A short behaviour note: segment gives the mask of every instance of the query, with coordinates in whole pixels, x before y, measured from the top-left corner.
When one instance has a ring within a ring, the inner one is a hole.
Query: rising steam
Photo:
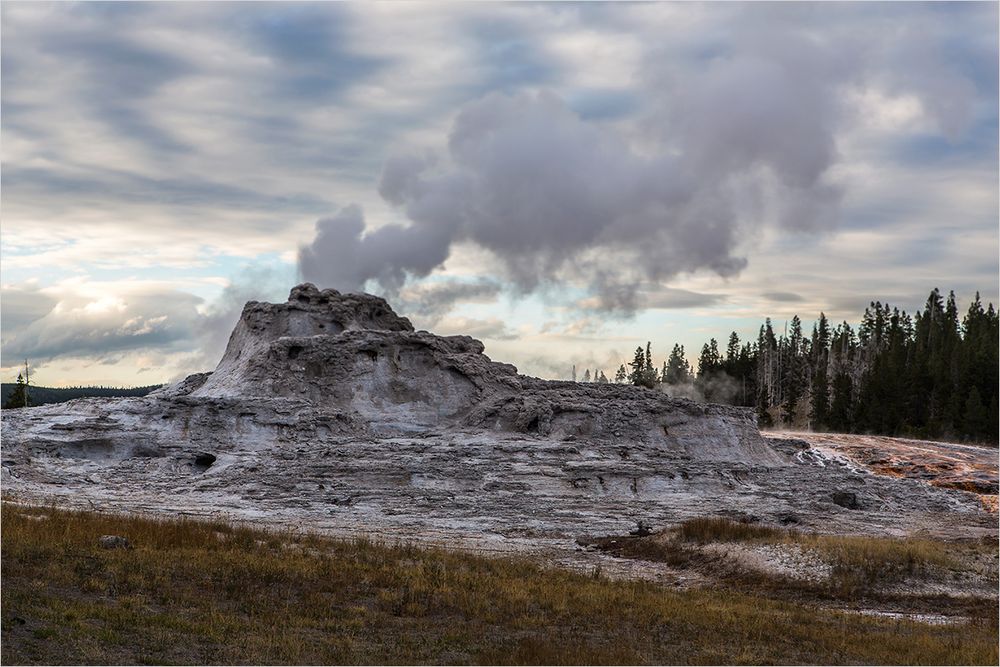
[[[598,308],[627,312],[643,306],[643,288],[658,287],[679,274],[705,270],[728,278],[745,268],[745,245],[763,226],[813,233],[834,227],[842,196],[830,173],[837,159],[836,134],[842,113],[843,87],[862,79],[864,59],[806,35],[783,34],[782,40],[756,38],[735,41],[729,50],[694,69],[671,70],[669,65],[649,64],[642,71],[648,90],[684,93],[649,92],[635,125],[627,128],[584,119],[553,92],[492,93],[463,107],[454,119],[444,152],[401,152],[386,160],[378,187],[381,197],[404,212],[409,224],[367,228],[360,208],[353,206],[317,223],[315,240],[300,249],[299,266],[302,278],[337,288],[358,289],[370,281],[384,292],[396,292],[409,280],[425,277],[445,262],[456,243],[471,243],[494,256],[501,278],[522,292],[569,282],[586,290]]]

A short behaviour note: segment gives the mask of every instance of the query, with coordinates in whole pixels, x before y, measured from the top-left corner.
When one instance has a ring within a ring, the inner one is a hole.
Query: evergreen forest
[[[856,327],[845,321],[833,326],[822,312],[809,334],[803,329],[800,317],[792,317],[786,332],[776,333],[770,318],[761,325],[756,340],[741,341],[736,332],[731,333],[723,351],[714,337],[701,348],[696,368],[691,368],[682,345],[675,345],[660,369],[653,363],[651,344],[637,348],[632,362],[619,368],[613,381],[659,388],[673,395],[756,408],[761,427],[794,427],[823,431],[998,443],[998,350],[1000,343],[997,311],[992,303],[984,307],[978,293],[964,314],[958,311],[954,291],[944,298],[936,287],[930,294],[922,310],[911,314],[876,300],[870,303]],[[595,371],[594,377],[607,382],[602,371]]]

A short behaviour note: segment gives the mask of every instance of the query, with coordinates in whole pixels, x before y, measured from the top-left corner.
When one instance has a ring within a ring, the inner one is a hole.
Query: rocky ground
[[[625,535],[640,522],[662,529],[694,517],[715,516],[824,533],[902,536],[925,533],[953,540],[997,538],[997,516],[985,509],[979,495],[997,488],[996,450],[882,439],[865,443],[851,437],[789,433],[760,435],[752,411],[675,399],[640,387],[545,381],[518,375],[514,367],[489,360],[478,340],[417,332],[382,300],[368,295],[344,295],[306,285],[294,289],[287,304],[248,303],[219,367],[142,398],[81,400],[3,412],[2,484],[5,497],[18,502],[63,504],[111,511],[186,514],[303,528],[333,534],[434,542],[478,550],[535,552],[572,567],[601,567],[628,576],[699,578],[581,547],[580,536]],[[753,547],[744,556],[776,571],[814,569],[806,556]]]
[[[937,487],[960,489],[977,493],[985,508],[996,513],[998,489],[998,448],[962,444],[867,435],[799,432],[769,432],[770,437],[798,439],[807,443],[812,451],[833,459],[844,460],[857,467],[873,474],[920,480]]]
[[[323,416],[301,402],[282,400],[240,401],[238,405],[201,401],[170,403],[190,409],[186,430],[204,435],[168,441],[169,435],[140,430],[160,407],[156,398],[115,401],[82,400],[59,406],[12,411],[4,415],[3,485],[6,494],[37,501],[58,499],[71,504],[119,510],[181,513],[298,524],[328,531],[477,542],[489,550],[571,546],[580,534],[621,534],[643,521],[660,528],[695,516],[720,515],[826,532],[904,535],[922,531],[953,538],[996,535],[996,516],[983,509],[975,493],[931,486],[922,480],[881,476],[809,446],[805,441],[770,440],[777,463],[705,461],[652,444],[586,440],[573,435],[557,437],[465,429],[387,437],[323,434]]]

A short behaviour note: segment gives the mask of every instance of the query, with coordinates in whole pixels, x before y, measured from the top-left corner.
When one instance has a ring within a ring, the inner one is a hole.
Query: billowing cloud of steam
[[[374,280],[384,292],[397,292],[408,279],[425,277],[447,260],[455,243],[471,243],[493,253],[504,279],[523,292],[569,283],[588,292],[600,308],[627,313],[645,306],[643,294],[680,274],[706,270],[728,278],[744,269],[746,244],[766,225],[790,232],[819,233],[836,226],[842,195],[835,176],[838,134],[849,116],[844,101],[870,84],[925,97],[926,81],[891,76],[898,48],[873,46],[878,40],[823,36],[788,21],[772,28],[765,23],[742,28],[714,43],[699,44],[700,56],[650,52],[638,76],[644,83],[643,106],[634,123],[614,126],[583,118],[553,92],[492,93],[461,108],[452,125],[445,153],[399,153],[385,162],[379,185],[380,196],[406,213],[409,225],[388,224],[366,232],[361,210],[353,206],[318,224],[315,241],[300,249],[300,274],[323,285],[354,289]]]
[[[361,208],[355,204],[344,208],[335,216],[319,220],[316,224],[316,236],[312,243],[300,248],[298,257],[299,273],[306,280],[342,291],[360,291],[368,280],[377,281],[384,291],[395,294],[404,283],[408,274],[420,277],[426,276],[447,259],[451,238],[446,230],[435,228],[385,226],[365,233],[365,222]]]
[[[359,289],[371,279],[387,292],[397,292],[409,277],[424,277],[448,259],[453,243],[469,241],[490,251],[500,262],[506,279],[525,292],[566,280],[585,286],[603,308],[629,310],[641,306],[635,292],[643,281],[658,283],[684,272],[707,269],[728,277],[740,272],[746,262],[737,252],[747,214],[762,213],[764,195],[779,187],[797,195],[783,198],[799,215],[780,219],[799,226],[836,203],[836,193],[822,179],[830,158],[828,147],[790,140],[772,146],[761,141],[733,154],[723,153],[715,142],[681,144],[681,154],[672,148],[653,154],[640,153],[613,129],[583,120],[555,95],[542,92],[511,95],[492,94],[463,108],[455,120],[448,142],[448,161],[425,155],[401,155],[386,161],[378,191],[387,201],[403,208],[411,224],[382,226],[366,233],[361,209],[350,205],[334,217],[318,221],[315,240],[300,249],[299,267],[302,278],[340,289]],[[678,127],[690,128],[705,109],[694,105],[672,112]],[[827,144],[830,136],[822,127],[805,127],[802,136],[814,129]],[[802,161],[787,158],[787,151],[810,152]],[[739,130],[751,133],[750,120]]]

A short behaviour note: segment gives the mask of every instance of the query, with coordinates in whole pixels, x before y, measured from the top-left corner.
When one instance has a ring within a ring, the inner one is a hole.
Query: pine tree
[[[782,419],[787,424],[791,424],[795,417],[799,401],[802,397],[804,392],[803,372],[804,368],[803,358],[804,342],[800,320],[797,315],[792,317],[790,334],[785,344],[785,362],[781,380],[783,392],[782,411]]]
[[[27,385],[24,379],[23,374],[19,373],[16,382],[15,387],[8,399],[3,405],[3,409],[9,409],[25,407],[29,407],[29,398],[27,392]]]
[[[646,365],[644,352],[641,346],[636,349],[633,360],[629,365],[632,370],[629,372],[628,379],[629,383],[637,386],[642,385],[645,374]]]
[[[1000,316],[993,304],[984,305],[978,293],[960,322],[955,293],[945,296],[935,287],[922,309],[911,315],[876,299],[870,302],[856,331],[846,321],[832,329],[822,312],[810,337],[803,337],[801,319],[793,317],[786,335],[776,337],[769,317],[760,328],[758,338],[741,346],[738,335],[731,333],[723,358],[714,339],[701,348],[697,382],[706,394],[712,378],[724,372],[737,381],[736,403],[756,407],[760,426],[770,426],[770,415],[777,406],[784,421],[793,421],[807,401],[812,426],[844,432],[864,432],[915,437],[959,437],[997,442],[1000,411]],[[630,373],[624,363],[618,370],[616,381],[650,386],[653,377],[673,386],[694,380],[683,346],[676,345],[658,373],[652,366],[650,343],[637,349]]]
[[[832,397],[826,425],[835,432],[849,432],[853,428],[854,410],[854,391],[856,384],[855,380],[857,371],[856,356],[858,343],[853,330],[846,321],[836,327],[832,335],[830,349],[829,376],[832,376]]]
[[[731,375],[735,375],[736,366],[738,365],[741,351],[740,346],[740,338],[734,330],[730,335],[727,347],[727,352],[725,361],[726,371]]]
[[[708,402],[714,402],[718,400],[715,390],[716,384],[712,381],[718,377],[722,369],[722,359],[718,349],[718,343],[714,337],[709,342],[703,346],[699,359],[696,383],[697,388]]]
[[[654,388],[656,381],[656,372],[655,368],[652,364],[651,353],[651,345],[648,341],[645,352],[641,346],[637,348],[633,360],[630,364],[632,370],[629,376],[629,380],[633,385]]]
[[[779,357],[777,340],[774,334],[770,318],[766,318],[765,325],[760,328],[757,351],[758,401],[757,399],[758,414],[762,424],[771,425],[771,420],[767,409],[779,403],[780,399]]]
[[[691,372],[690,365],[685,356],[685,351],[682,345],[676,343],[666,363],[663,381],[668,384],[673,385],[686,384],[691,381]]]
[[[660,381],[656,368],[652,361],[651,348],[651,343],[647,342],[645,354],[645,364],[643,382],[644,386],[653,387]]]
[[[587,383],[591,382],[591,377],[590,370],[586,369],[583,376],[582,381],[582,382]]]
[[[997,335],[998,329],[995,319],[996,314],[991,303],[988,310],[983,308],[980,295],[978,291],[964,318],[962,325],[963,336],[958,371],[959,381],[958,386],[962,388],[967,401],[972,388],[976,388],[986,413],[987,425],[992,424],[992,429],[988,428],[978,434],[980,440],[985,438],[996,439],[997,420],[990,416],[996,412],[998,378],[998,350],[1000,346]],[[968,422],[967,405],[963,405],[963,425],[962,432],[968,436],[974,436]]]
[[[757,366],[756,351],[751,342],[746,342],[741,347],[736,365],[729,371],[733,378],[739,381],[740,393],[739,406],[752,407],[756,402],[756,386],[757,380],[755,371]]]
[[[828,368],[829,362],[830,328],[825,314],[821,312],[819,320],[813,331],[812,354],[813,371],[811,387],[810,414],[813,429],[818,430],[823,428],[826,424],[830,407],[829,400]]]
[[[715,338],[711,338],[709,343],[707,343],[703,346],[698,363],[698,378],[706,378],[717,371],[721,365],[721,359],[718,348],[718,344]]]
[[[945,387],[948,370],[947,352],[948,344],[948,328],[943,300],[938,289],[934,288],[928,298],[921,317],[917,324],[915,359],[916,363],[915,392],[923,405],[919,412],[922,418],[921,428],[925,436],[936,437],[942,435],[946,429],[949,416],[947,412],[951,409],[949,388]]]

